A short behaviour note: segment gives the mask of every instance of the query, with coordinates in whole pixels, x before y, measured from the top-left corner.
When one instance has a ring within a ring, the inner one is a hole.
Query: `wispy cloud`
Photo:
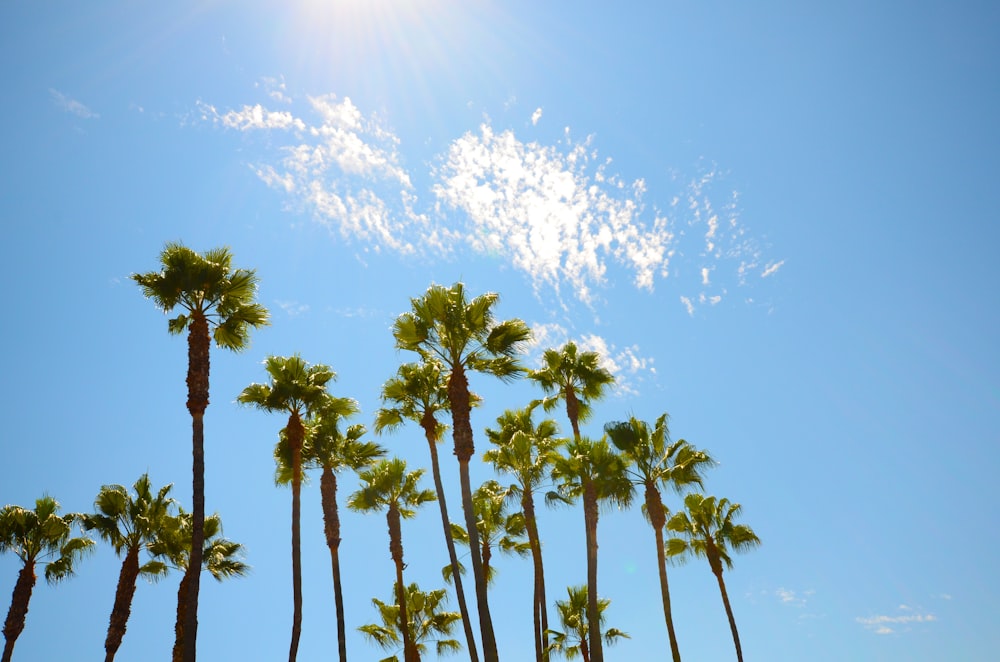
[[[82,103],[50,87],[49,91],[51,96],[58,107],[65,111],[73,114],[85,119],[96,119],[101,116]]]
[[[908,626],[912,624],[933,622],[938,619],[932,614],[917,612],[907,605],[900,605],[897,610],[905,613],[894,615],[877,615],[866,617],[857,617],[856,621],[872,632],[882,635],[896,633],[898,626]]]
[[[307,304],[303,304],[296,301],[280,301],[276,301],[279,308],[280,308],[288,315],[294,317],[308,312],[310,308]]]
[[[637,289],[651,291],[667,277],[677,280],[683,306],[693,315],[696,306],[719,304],[733,287],[747,284],[750,274],[768,278],[782,266],[783,261],[764,262],[762,249],[739,218],[736,193],[724,194],[720,203],[713,190],[722,176],[712,167],[692,178],[674,178],[671,193],[656,192],[668,204],[649,205],[647,180],[626,181],[613,171],[610,158],[599,156],[593,135],[576,140],[567,128],[555,145],[524,140],[509,129],[495,130],[489,121],[455,139],[429,170],[431,204],[423,203],[400,153],[401,140],[376,114],[366,114],[349,99],[326,95],[308,98],[308,115],[287,109],[273,110],[258,102],[227,111],[199,102],[200,119],[241,133],[266,133],[272,156],[251,165],[261,181],[285,195],[291,210],[304,211],[339,235],[362,242],[374,250],[410,254],[447,255],[463,249],[504,257],[530,281],[536,293],[551,292],[561,301],[564,293],[590,305],[602,298],[602,290],[621,269]],[[257,85],[279,104],[290,102],[282,79],[263,79]],[[531,116],[532,127],[539,122],[543,109],[537,108]]]
[[[799,591],[788,589],[782,587],[775,590],[774,595],[778,598],[781,603],[792,606],[799,607],[804,607],[808,599],[816,592],[812,590]]]

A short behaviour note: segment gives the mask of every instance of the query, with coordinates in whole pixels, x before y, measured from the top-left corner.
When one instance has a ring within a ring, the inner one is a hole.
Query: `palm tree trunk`
[[[549,658],[548,647],[548,627],[543,565],[541,548],[533,502],[532,494],[528,489],[522,492],[522,510],[524,514],[527,532],[531,549],[534,571],[534,602],[533,615],[535,635],[536,662],[547,662]]]
[[[339,561],[340,525],[336,499],[337,486],[336,475],[329,467],[323,467],[321,475],[321,500],[324,517],[324,530],[331,557],[331,564],[333,577],[338,635],[338,646],[340,662],[346,662],[347,658],[346,645],[346,630],[343,599]]]
[[[666,521],[666,512],[659,492],[654,484],[647,483],[645,489],[646,510],[651,524],[654,530],[658,569],[661,588],[661,597],[673,662],[681,662],[681,658],[673,624],[665,557],[665,551],[663,531]]]
[[[420,425],[424,428],[430,451],[433,478],[441,515],[445,539],[451,565],[456,594],[463,623],[470,658],[470,662],[479,662],[478,654],[470,615],[468,609],[455,546],[451,531],[450,520],[447,509],[443,484],[439,464],[436,441],[436,423],[431,415],[431,421],[422,421]]]
[[[175,641],[172,653],[172,662],[182,662],[184,653],[184,634],[185,620],[187,604],[186,599],[189,594],[189,588],[188,586],[189,576],[186,570],[181,580],[178,591],[178,598],[177,611],[175,623]]]
[[[579,441],[581,437],[579,426],[579,401],[575,394],[574,389],[569,385],[565,391],[565,399],[567,414],[571,424],[575,440]]]
[[[301,547],[300,538],[300,521],[301,511],[300,500],[302,475],[301,458],[302,444],[304,436],[304,428],[298,415],[293,413],[289,418],[286,428],[292,455],[292,561],[293,583],[293,619],[291,640],[289,652],[289,662],[295,662],[300,638],[302,618]]]
[[[462,364],[456,364],[449,379],[448,391],[453,421],[454,452],[458,460],[462,498],[466,527],[470,540],[470,550],[477,550],[470,553],[477,594],[477,601],[484,653],[485,662],[498,662],[497,646],[488,603],[486,579],[478,551],[480,547],[476,516],[474,508],[469,470],[469,462],[474,453],[473,434],[470,419],[471,406],[467,380]]]
[[[737,655],[737,660],[740,662],[743,660],[741,646],[736,624],[728,596],[723,579],[721,566],[717,572],[713,568],[713,574],[715,574],[718,582],[732,633]]]
[[[603,662],[603,651],[600,627],[600,613],[598,601],[597,578],[597,566],[598,550],[597,535],[598,509],[596,489],[592,481],[586,480],[584,491],[584,505],[587,553],[588,603],[587,611],[589,648],[594,662]]]
[[[390,538],[390,553],[395,566],[396,574],[396,597],[400,620],[399,627],[402,636],[405,662],[417,662],[419,656],[415,655],[415,648],[410,635],[409,620],[406,608],[406,589],[403,578],[403,551],[401,537],[400,512],[393,503],[387,512],[387,521]]]
[[[205,514],[204,491],[204,436],[203,415],[209,403],[210,339],[207,318],[199,311],[195,311],[188,335],[188,373],[187,377],[188,395],[187,407],[192,417],[192,540],[188,567],[186,572],[187,588],[183,644],[184,662],[196,662],[197,616],[204,541],[204,520]]]
[[[27,560],[20,571],[12,595],[11,605],[4,625],[3,632],[5,639],[2,662],[10,662],[15,643],[24,628],[30,598],[36,581],[36,577],[34,572],[35,564],[34,560]]]
[[[112,662],[120,646],[124,636],[136,587],[136,582],[139,572],[139,546],[129,548],[123,561],[119,577],[114,604],[109,621],[109,626],[105,644],[106,655],[105,662]]]

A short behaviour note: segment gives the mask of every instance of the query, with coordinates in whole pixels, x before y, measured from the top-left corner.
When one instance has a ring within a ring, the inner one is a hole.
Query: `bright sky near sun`
[[[394,350],[391,322],[433,283],[464,282],[470,293],[499,292],[498,318],[523,318],[535,332],[525,363],[570,339],[600,353],[619,381],[583,431],[597,438],[606,422],[670,414],[671,433],[715,455],[704,491],[737,502],[763,543],[725,575],[746,660],[993,660],[1000,641],[993,618],[1000,577],[991,560],[1000,543],[995,488],[1000,407],[996,190],[1000,167],[1000,11],[994,3],[782,2],[537,3],[520,0],[108,2],[4,3],[1,9],[0,213],[5,231],[3,333],[7,349],[0,503],[27,505],[48,492],[68,511],[89,511],[102,483],[132,484],[145,470],[190,508],[190,419],[185,408],[186,346],[128,276],[156,269],[164,242],[181,241],[198,251],[228,245],[236,266],[256,269],[272,321],[241,355],[212,351],[211,404],[206,415],[206,508],[221,514],[226,536],[245,544],[251,576],[202,586],[198,645],[203,659],[278,660],[286,656],[291,626],[290,491],[274,486],[272,449],[284,419],[237,406],[240,389],[264,378],[263,357],[296,353],[338,372],[333,394],[355,398],[370,429],[383,382],[414,356]],[[609,661],[666,659],[669,649],[660,606],[652,532],[637,507],[600,516],[599,587],[610,603],[606,622],[632,636],[607,650]],[[37,585],[14,660],[96,659],[101,655],[120,562],[104,543],[64,585]],[[389,599],[393,578],[384,518],[344,512],[357,480],[345,472],[340,485],[349,652],[355,661],[382,657],[355,628],[377,619],[370,598]],[[706,562],[696,559],[668,570],[680,652],[688,660],[733,660],[733,644],[717,584]],[[303,489],[304,620],[299,660],[333,659],[337,651],[332,585],[315,480]],[[504,661],[532,660],[530,560],[501,557],[490,600]],[[119,661],[167,659],[172,642],[177,573],[154,585],[139,581]],[[582,509],[577,505],[541,513],[549,604],[586,579]],[[407,580],[440,589],[445,553],[436,506],[429,504],[403,526]],[[473,375],[470,386],[484,401],[472,414],[478,456],[498,415],[541,395],[531,384]],[[415,468],[428,466],[426,443],[415,425],[376,439]],[[457,467],[446,439],[441,454],[453,519],[460,515]],[[0,557],[0,597],[10,596],[19,566],[11,554]],[[476,459],[474,483],[495,476]]]

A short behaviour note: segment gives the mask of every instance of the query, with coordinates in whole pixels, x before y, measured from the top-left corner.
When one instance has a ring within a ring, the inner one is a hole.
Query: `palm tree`
[[[381,398],[385,405],[376,414],[375,429],[377,433],[398,428],[407,420],[416,422],[423,430],[430,452],[432,475],[440,511],[445,540],[454,579],[457,599],[462,619],[470,662],[478,662],[478,653],[466,600],[449,518],[438,456],[437,445],[447,427],[437,419],[438,413],[449,409],[448,394],[440,363],[431,360],[420,363],[411,363],[400,366],[395,377],[385,382],[382,388]]]
[[[490,564],[495,548],[505,553],[526,556],[531,553],[531,546],[527,539],[525,518],[522,512],[509,513],[507,509],[508,491],[495,480],[488,480],[475,491],[473,496],[477,519],[477,526],[480,543],[480,554],[487,583],[491,585],[495,577],[495,569]],[[470,540],[467,531],[458,524],[452,523],[452,537],[461,544],[469,546]],[[449,565],[442,570],[447,582],[453,580],[453,568]]]
[[[548,498],[558,500],[574,500],[582,496],[584,511],[587,555],[588,617],[590,623],[600,623],[597,584],[597,531],[600,501],[606,501],[622,506],[628,506],[632,497],[631,485],[625,473],[628,465],[623,458],[612,450],[605,439],[595,441],[585,438],[569,441],[564,448],[564,454],[555,456],[552,465],[552,478],[558,482],[557,492]],[[599,626],[589,630],[589,646],[594,662],[603,662],[603,651]]]
[[[421,591],[415,582],[406,587],[405,596],[405,608],[408,615],[406,630],[417,651],[418,657],[426,652],[428,644],[434,644],[438,656],[462,650],[460,642],[450,637],[455,624],[461,617],[459,613],[438,611],[447,598],[445,589],[426,592]],[[372,599],[383,624],[369,624],[357,628],[384,650],[398,650],[402,639],[400,627],[400,608],[395,604]],[[398,657],[393,655],[379,662],[399,662]],[[398,596],[397,586],[393,592]]]
[[[406,608],[405,585],[403,581],[403,550],[401,532],[401,519],[414,517],[419,506],[436,498],[432,491],[418,489],[418,483],[424,472],[420,469],[407,473],[405,460],[396,458],[382,460],[372,467],[359,473],[363,488],[350,495],[348,507],[363,513],[385,509],[390,540],[390,555],[395,564],[396,578],[397,605],[399,609],[399,620],[404,646],[404,659],[408,662],[414,662],[420,658],[406,625],[409,621]]]
[[[665,412],[656,421],[651,431],[647,422],[632,417],[626,422],[607,423],[604,429],[609,439],[631,462],[627,473],[633,485],[642,487],[644,494],[643,510],[654,532],[663,609],[673,661],[680,662],[681,658],[673,624],[666,567],[663,530],[669,513],[663,502],[660,490],[661,485],[677,492],[691,485],[702,486],[702,471],[714,463],[708,454],[695,448],[683,439],[671,443],[667,423],[668,416]]]
[[[470,416],[472,402],[467,375],[469,371],[483,372],[504,379],[513,379],[523,372],[515,357],[523,343],[530,339],[530,331],[523,321],[516,319],[498,322],[494,319],[493,308],[498,300],[498,294],[488,293],[467,301],[463,284],[457,283],[448,288],[433,284],[422,297],[411,299],[412,311],[400,315],[395,321],[393,331],[397,348],[416,352],[426,361],[438,360],[447,374],[447,391],[452,420],[454,452],[458,460],[464,516],[473,548],[479,547],[468,464],[475,452]],[[498,662],[497,646],[488,604],[487,589],[481,561],[477,554],[471,554],[485,661]]]
[[[193,525],[191,547],[192,570],[188,579],[189,589],[185,631],[188,635],[184,649],[184,662],[194,662],[196,656],[197,614],[201,560],[204,542],[204,436],[203,417],[209,403],[210,335],[218,346],[237,352],[248,347],[250,330],[268,325],[268,310],[254,301],[259,281],[254,270],[232,269],[232,256],[228,247],[216,248],[200,254],[179,243],[167,243],[160,255],[161,271],[131,275],[147,298],[152,299],[156,307],[168,313],[180,306],[184,312],[168,321],[168,331],[173,334],[179,334],[188,329],[187,407],[192,418],[193,464]]]
[[[292,498],[292,559],[293,581],[293,619],[289,658],[290,662],[296,659],[302,623],[301,554],[300,535],[300,498],[302,479],[302,452],[305,435],[305,428],[303,420],[330,397],[326,390],[327,383],[335,378],[335,374],[328,366],[321,364],[308,365],[298,354],[288,357],[268,356],[264,364],[271,381],[266,384],[254,383],[244,389],[237,398],[239,403],[252,406],[267,412],[280,412],[289,414],[284,431],[287,436],[290,459]]]
[[[730,553],[747,551],[760,545],[760,540],[749,526],[735,523],[735,519],[741,512],[741,504],[734,504],[725,498],[718,500],[713,496],[691,493],[684,498],[685,511],[677,512],[667,523],[667,529],[682,535],[667,542],[667,554],[673,558],[681,558],[690,553],[708,559],[712,572],[716,576],[730,625],[739,662],[743,659],[737,628],[723,578],[723,566],[730,569],[733,565]]]
[[[353,399],[329,397],[316,410],[314,414],[306,423],[307,432],[303,453],[303,460],[307,468],[319,468],[321,472],[320,489],[326,541],[330,552],[338,630],[338,648],[341,662],[346,662],[346,630],[339,558],[339,548],[341,540],[340,523],[337,502],[337,473],[346,468],[356,471],[371,465],[386,452],[379,444],[360,440],[367,430],[360,424],[351,425],[342,433],[339,425],[340,421],[358,412],[358,405]]]
[[[96,513],[82,515],[81,520],[84,530],[96,531],[101,538],[112,545],[116,555],[124,555],[105,644],[106,662],[113,660],[125,634],[137,581],[140,575],[152,580],[162,577],[170,570],[163,561],[154,559],[140,565],[140,552],[144,549],[151,553],[161,534],[175,502],[168,495],[173,486],[169,483],[154,494],[148,474],[142,475],[133,485],[134,497],[122,484],[103,485],[94,502]]]
[[[591,658],[588,641],[590,631],[588,613],[589,600],[587,585],[567,587],[568,600],[555,602],[564,632],[552,631],[553,641],[549,648],[553,652],[563,652],[569,660],[580,654],[584,662],[590,662]],[[610,599],[598,598],[599,629],[604,632],[604,642],[611,646],[622,638],[631,638],[628,634],[616,628],[604,628],[604,612],[610,604]]]
[[[563,440],[557,438],[558,428],[552,420],[544,420],[536,426],[532,421],[533,407],[516,410],[508,410],[497,419],[498,429],[486,429],[487,437],[494,447],[484,453],[484,460],[490,462],[498,472],[510,474],[516,482],[507,488],[511,497],[518,499],[524,518],[534,566],[534,581],[533,614],[536,656],[536,662],[541,662],[548,659],[548,629],[547,606],[541,545],[534,505],[534,493],[548,477],[550,462]]]
[[[172,662],[180,662],[183,658],[183,651],[185,616],[188,574],[187,570],[190,564],[190,542],[193,525],[192,515],[179,509],[178,515],[166,517],[157,541],[150,546],[150,553],[155,557],[165,561],[169,566],[184,573],[178,589],[177,615],[175,622],[175,641],[172,654]],[[242,577],[249,573],[250,568],[242,559],[245,550],[241,544],[221,537],[222,533],[221,519],[217,513],[204,518],[204,547],[202,557],[203,567],[219,582],[231,577]]]
[[[46,496],[37,499],[34,510],[10,504],[0,510],[0,553],[10,551],[17,555],[23,564],[14,587],[11,604],[3,629],[5,644],[1,662],[10,662],[14,645],[24,628],[29,603],[36,580],[35,569],[38,564],[44,564],[46,581],[51,585],[74,574],[74,565],[87,550],[93,547],[94,541],[86,537],[72,537],[72,524],[81,517],[75,513],[58,515],[60,505],[53,497]]]
[[[592,412],[590,401],[600,399],[608,387],[614,383],[615,379],[611,373],[600,365],[600,355],[595,352],[579,352],[575,343],[570,340],[560,350],[548,349],[543,354],[543,368],[529,371],[528,377],[538,383],[549,396],[542,401],[545,411],[552,411],[560,400],[564,401],[567,415],[571,423],[574,439],[580,439],[579,423],[588,420]]]

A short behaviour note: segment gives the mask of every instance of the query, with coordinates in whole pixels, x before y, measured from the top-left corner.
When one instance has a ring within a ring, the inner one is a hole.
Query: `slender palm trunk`
[[[185,570],[178,589],[178,600],[175,624],[175,641],[172,653],[172,662],[182,662],[184,651],[184,632],[187,603],[189,575]]]
[[[19,573],[12,595],[11,605],[3,629],[5,640],[2,662],[10,662],[15,643],[24,628],[30,598],[36,581],[36,577],[34,572],[35,564],[34,560],[27,560]]]
[[[293,585],[293,619],[291,640],[289,652],[289,662],[295,662],[301,633],[302,613],[301,552],[300,533],[300,520],[301,510],[300,501],[302,474],[302,463],[301,454],[304,435],[304,428],[297,413],[293,413],[290,417],[286,427],[292,458],[292,563]]]
[[[123,561],[119,577],[114,604],[110,617],[105,646],[106,653],[105,662],[112,662],[125,634],[136,586],[136,582],[139,572],[139,556],[140,548],[137,546],[129,548]]]
[[[396,598],[399,611],[399,626],[403,641],[404,657],[405,662],[417,662],[419,658],[410,635],[409,620],[406,607],[406,589],[403,578],[403,550],[401,538],[400,513],[396,504],[391,504],[387,513],[387,521],[390,538],[390,553],[395,566],[396,574]]]
[[[328,467],[323,467],[321,475],[321,500],[324,517],[324,530],[331,557],[331,563],[333,578],[337,622],[339,658],[341,662],[346,662],[347,658],[346,645],[346,630],[343,599],[339,561],[340,525],[336,499],[337,485],[335,473]]]
[[[534,509],[532,493],[528,488],[522,492],[522,508],[525,518],[525,522],[531,550],[534,569],[534,598],[533,614],[536,656],[536,662],[545,662],[549,659],[548,646],[548,627],[543,565],[540,540],[537,528],[537,522]]]
[[[196,662],[197,617],[204,538],[205,497],[204,492],[204,436],[203,415],[209,403],[210,339],[207,319],[199,311],[195,311],[188,335],[188,373],[187,377],[188,395],[187,407],[192,417],[192,538],[189,564],[186,574],[187,586],[186,605],[184,610],[183,645],[183,662]]]
[[[449,379],[448,391],[453,421],[454,452],[458,460],[462,498],[466,527],[470,540],[470,550],[476,550],[470,554],[476,586],[478,608],[485,662],[498,662],[497,646],[488,604],[487,587],[481,559],[478,552],[480,545],[469,471],[469,462],[474,453],[473,434],[470,419],[470,399],[467,380],[462,364],[456,364]]]
[[[456,550],[452,534],[438,458],[436,439],[436,422],[431,415],[428,420],[422,420],[420,425],[424,428],[430,451],[433,478],[440,511],[446,544],[448,551],[456,593],[466,638],[470,662],[478,662],[479,660],[471,619],[468,609]]]
[[[567,415],[570,421],[575,440],[579,441],[581,437],[579,426],[579,401],[572,386],[566,386],[565,399]]]
[[[584,662],[590,662],[591,658],[586,639],[581,639],[580,648],[581,655]]]
[[[603,662],[603,651],[600,627],[600,613],[598,601],[597,576],[598,545],[597,540],[598,508],[596,489],[592,481],[586,480],[583,499],[584,503],[587,555],[588,605],[587,611],[589,648],[594,662]]]
[[[736,650],[738,662],[743,662],[742,652],[738,632],[731,606],[723,579],[721,563],[718,572],[713,567],[713,573],[716,577],[719,585],[722,597],[732,633]]]
[[[645,483],[645,498],[647,514],[654,530],[657,561],[661,591],[661,597],[673,662],[680,662],[681,658],[673,624],[665,557],[665,551],[663,531],[666,521],[666,512],[659,491],[653,483]]]

